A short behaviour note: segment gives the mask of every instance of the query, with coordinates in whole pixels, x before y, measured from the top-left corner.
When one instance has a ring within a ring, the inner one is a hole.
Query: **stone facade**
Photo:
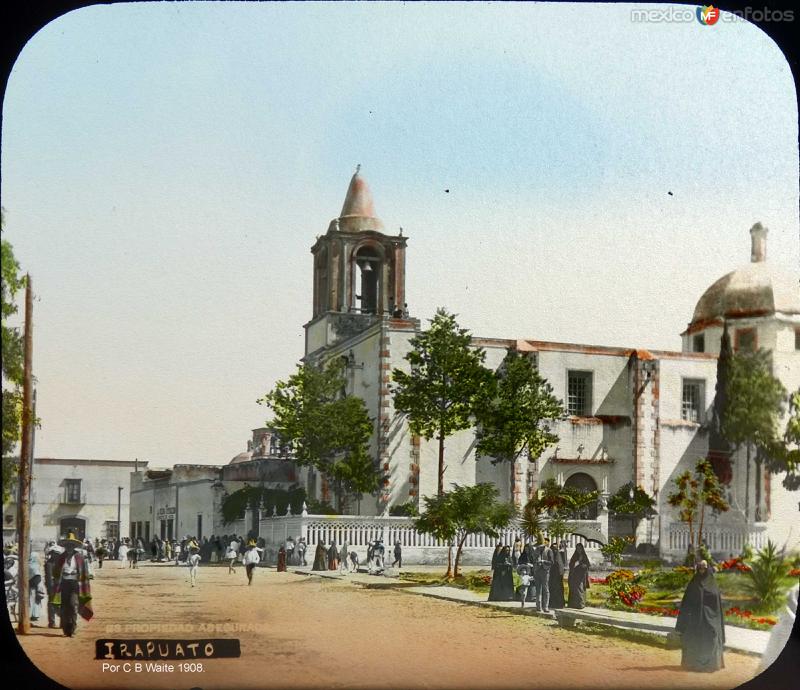
[[[137,470],[145,471],[148,462],[81,459],[36,458],[33,463],[31,489],[30,535],[34,550],[41,548],[50,540],[59,540],[71,529],[82,538],[107,538],[117,536],[117,520],[119,507],[122,536],[126,535],[129,513],[131,481]],[[3,507],[3,541],[16,540],[17,503],[12,501]]]

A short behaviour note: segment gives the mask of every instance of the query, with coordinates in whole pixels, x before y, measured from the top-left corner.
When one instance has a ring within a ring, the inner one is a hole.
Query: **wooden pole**
[[[26,275],[26,288],[24,338],[24,365],[22,426],[19,474],[18,512],[17,516],[18,534],[18,553],[19,557],[18,570],[19,612],[17,634],[30,634],[30,624],[29,580],[28,576],[30,555],[30,501],[32,434],[33,425],[32,410],[32,294],[30,275]]]

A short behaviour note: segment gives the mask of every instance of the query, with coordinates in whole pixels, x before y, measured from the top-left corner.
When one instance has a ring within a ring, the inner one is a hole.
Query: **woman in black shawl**
[[[511,560],[510,549],[506,544],[493,559],[494,564],[492,581],[488,601],[511,601],[515,599],[513,579],[513,568]]]
[[[568,587],[569,585],[568,607],[572,608],[583,609],[586,605],[586,590],[589,586],[589,577],[588,575],[590,563],[584,547],[582,543],[578,543],[569,563]]]
[[[312,566],[312,571],[322,571],[327,570],[327,551],[325,546],[320,540],[316,547],[314,562]]]
[[[554,541],[551,548],[553,555],[553,565],[550,569],[549,574],[549,604],[550,608],[563,608],[565,604],[563,579],[567,565],[564,551],[560,550]]]
[[[277,559],[277,563],[276,572],[287,572],[287,562],[285,545],[281,544],[278,551]]]
[[[722,601],[717,584],[707,561],[703,560],[698,564],[695,575],[689,583],[680,606],[680,610],[676,623],[676,631],[681,633],[682,655],[681,666],[687,670],[712,672],[724,667],[723,652],[725,636]]]
[[[335,540],[333,540],[327,552],[327,569],[333,571],[338,570],[338,561],[339,555],[337,546]]]

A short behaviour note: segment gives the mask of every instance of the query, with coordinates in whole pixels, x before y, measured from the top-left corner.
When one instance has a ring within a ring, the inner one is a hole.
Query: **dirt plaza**
[[[713,674],[687,673],[680,668],[680,652],[609,637],[560,629],[549,621],[417,596],[394,589],[366,589],[351,582],[258,568],[252,586],[248,586],[242,566],[230,575],[226,566],[201,566],[197,587],[190,587],[186,567],[144,564],[137,570],[122,568],[115,562],[106,562],[92,581],[95,616],[89,624],[82,620],[75,638],[65,638],[59,630],[37,627],[19,641],[34,664],[52,679],[70,688],[194,688],[235,690],[239,688],[514,688],[531,686],[575,688],[733,688],[753,677],[759,660],[752,656],[726,652],[726,669]],[[241,658],[159,662],[140,669],[95,659],[95,640],[102,638],[179,640],[239,638]]]

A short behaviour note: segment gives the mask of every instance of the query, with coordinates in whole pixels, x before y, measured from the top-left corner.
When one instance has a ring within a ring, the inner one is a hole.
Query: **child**
[[[520,591],[521,607],[525,608],[524,607],[530,585],[532,580],[531,576],[527,567],[521,567],[519,571],[521,580]]]

